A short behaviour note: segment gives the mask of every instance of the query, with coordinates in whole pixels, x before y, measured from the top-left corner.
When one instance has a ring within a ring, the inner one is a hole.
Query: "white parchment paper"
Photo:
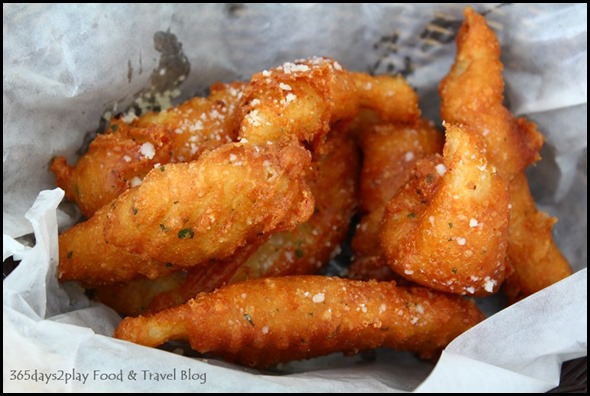
[[[180,88],[182,99],[201,92],[215,80],[247,79],[251,73],[301,57],[316,55],[332,56],[352,71],[403,72],[418,90],[427,116],[438,119],[437,83],[450,69],[455,49],[451,37],[462,19],[462,5],[352,4],[262,5],[233,3],[192,5],[3,5],[3,259],[12,256],[21,263],[3,283],[3,391],[440,391],[547,391],[558,384],[560,362],[587,354],[587,67],[587,5],[521,5],[477,4],[501,37],[508,103],[515,114],[525,114],[537,122],[547,139],[542,162],[530,171],[531,184],[542,208],[561,219],[554,229],[559,246],[578,272],[571,277],[495,315],[455,340],[446,350],[436,368],[409,355],[387,351],[347,358],[335,356],[289,365],[271,373],[248,370],[213,359],[201,360],[110,339],[119,318],[111,309],[88,301],[79,288],[59,285],[56,280],[57,230],[78,220],[74,211],[56,208],[63,196],[47,167],[51,157],[61,154],[74,161],[85,140],[92,136],[105,112],[123,111],[139,93],[161,88],[187,70],[174,68],[174,59],[185,57],[191,67]],[[14,239],[34,232],[36,243],[32,248]],[[166,49],[154,44],[158,37],[168,39]],[[169,374],[171,379],[154,379],[149,373]],[[154,77],[168,73],[175,78],[162,80]]]

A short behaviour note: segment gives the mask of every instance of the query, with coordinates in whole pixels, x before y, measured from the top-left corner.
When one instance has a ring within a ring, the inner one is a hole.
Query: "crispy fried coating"
[[[173,135],[173,131],[160,127],[140,128],[129,126],[123,123],[113,132],[98,135],[90,145],[88,153],[82,156],[75,167],[70,166],[64,157],[55,157],[51,163],[51,169],[56,176],[56,184],[65,191],[66,198],[77,203],[83,214],[89,218],[100,208],[142,179],[157,163],[166,163],[170,162],[171,143]]]
[[[204,154],[196,161],[186,164],[171,164],[157,168],[148,174],[141,185],[124,193],[110,204],[104,229],[105,241],[132,253],[143,254],[162,262],[168,262],[183,267],[190,267],[215,259],[219,260],[230,256],[239,247],[255,242],[267,233],[291,230],[310,217],[313,212],[314,199],[303,177],[310,164],[310,153],[296,143],[280,147],[273,145],[257,146],[252,144],[230,143]]]
[[[237,135],[236,129],[239,121],[236,116],[242,95],[247,83],[243,82],[222,83],[218,82],[210,86],[210,94],[207,98],[195,97],[188,100],[180,105],[164,111],[146,113],[131,122],[132,126],[139,127],[166,126],[174,131],[176,135],[172,145],[174,162],[187,162],[198,157],[203,151],[213,149],[221,144],[229,142],[235,139]]]
[[[364,249],[374,248],[365,255],[361,253],[354,253],[352,260],[347,270],[346,277],[351,279],[360,280],[393,281],[400,285],[404,286],[410,283],[404,278],[395,273],[387,264],[387,262],[382,253],[379,236],[379,231],[375,239],[368,239],[359,241],[359,237],[356,237],[357,244],[362,243]],[[381,220],[380,218],[377,225],[368,225],[380,231],[381,227]],[[373,253],[378,251],[378,255]],[[358,228],[355,234],[358,234]],[[368,235],[366,233],[362,235]]]
[[[352,241],[353,261],[349,269],[349,277],[356,279],[366,279],[388,280],[396,278],[391,272],[382,253],[380,242],[381,223],[386,205],[403,184],[410,178],[411,171],[416,161],[429,155],[442,152],[443,136],[429,121],[421,119],[411,123],[395,123],[374,125],[359,133],[357,137],[363,154],[363,162],[360,181],[360,198],[359,203],[363,216],[360,221]]]
[[[368,129],[360,135],[359,142],[363,155],[363,164],[361,172],[360,193],[360,211],[367,213],[384,207],[399,188],[408,180],[410,171],[417,160],[429,155],[442,152],[443,142],[443,136],[429,120],[421,119],[411,123],[400,123],[380,124]]]
[[[209,264],[186,270],[176,271],[170,274],[153,279],[142,278],[129,281],[112,283],[93,287],[95,298],[125,316],[129,315],[134,316],[149,312],[155,312],[183,304],[200,292],[209,292],[228,282],[237,270],[257,248],[258,244],[251,244],[237,250],[233,255],[226,259],[213,262]]]
[[[150,316],[124,319],[115,332],[115,337],[148,346],[156,347],[169,340],[187,339],[194,350],[220,356],[229,361],[253,367],[267,367],[278,363],[320,356],[335,352],[356,353],[363,350],[384,347],[417,352],[423,357],[432,357],[457,336],[482,320],[483,316],[473,303],[456,296],[443,295],[423,288],[397,288],[394,283],[366,282],[318,276],[298,276],[253,280],[226,286],[214,292],[201,294],[184,305],[166,310]]]
[[[417,162],[412,178],[390,201],[384,214],[381,238],[382,248],[389,264],[394,271],[412,281],[438,290],[458,294],[487,295],[497,292],[507,272],[506,257],[507,236],[509,213],[509,196],[506,183],[487,160],[485,146],[479,134],[466,128],[447,124],[443,158],[437,155]]]
[[[466,19],[457,35],[457,53],[455,61],[448,75],[441,81],[439,89],[442,101],[441,112],[443,120],[467,125],[481,134],[487,146],[489,160],[497,167],[500,175],[508,179],[522,171],[530,164],[539,159],[539,150],[543,142],[543,136],[534,128],[519,128],[517,121],[503,105],[504,82],[501,74],[503,66],[500,60],[500,46],[494,33],[487,25],[484,18],[470,8],[466,8],[465,13]]]
[[[321,150],[313,152],[313,163],[317,172],[306,179],[315,200],[314,212],[307,222],[301,224],[293,231],[273,234],[268,241],[236,272],[231,281],[233,282],[260,277],[294,275],[315,273],[324,266],[337,251],[347,232],[348,226],[357,204],[357,178],[359,167],[359,158],[356,146],[350,138],[340,130],[332,130]]]
[[[88,152],[81,157],[75,167],[68,165],[64,157],[57,157],[52,161],[51,170],[55,173],[57,185],[64,190],[68,199],[77,203],[85,216],[89,218],[101,207],[128,189],[140,182],[155,164],[190,161],[198,158],[203,151],[212,149],[235,139],[236,135],[238,103],[246,83],[236,83],[226,84],[216,83],[211,88],[211,95],[207,98],[195,97],[176,107],[157,113],[152,112],[141,116],[128,124],[121,119],[113,119],[105,134],[99,134],[91,144]]]
[[[526,166],[539,159],[539,151],[544,139],[534,124],[523,118],[515,118],[503,105],[504,82],[501,75],[500,46],[494,33],[487,25],[484,18],[468,7],[465,11],[466,19],[457,35],[457,56],[451,71],[442,81],[439,88],[442,100],[440,107],[444,120],[468,125],[482,136],[487,146],[489,161],[498,168],[498,173],[510,183],[509,190],[512,196],[508,245],[508,258],[515,272],[506,282],[506,292],[512,302],[525,297],[566,277],[571,273],[571,268],[557,247],[551,235],[551,226],[557,221],[538,210],[531,196],[524,172]]]
[[[356,87],[359,97],[361,107],[374,110],[379,116],[381,120],[388,122],[409,122],[416,121],[420,115],[420,110],[418,104],[419,99],[417,94],[414,90],[401,75],[393,76],[372,76],[365,73],[360,73],[352,72],[351,75]]]
[[[509,228],[508,255],[514,268],[514,273],[504,282],[504,290],[510,302],[515,302],[536,292],[570,275],[572,270],[556,245],[552,236],[552,227],[558,220],[538,209],[530,192],[525,173],[520,173],[511,181],[509,190],[511,195],[511,220]]]
[[[140,280],[95,288],[96,294],[101,301],[123,314],[137,315],[146,311],[157,311],[184,303],[199,293],[211,291],[225,284],[261,277],[294,275],[315,273],[327,263],[344,238],[357,201],[357,176],[359,165],[357,147],[348,136],[341,131],[335,130],[328,135],[328,139],[320,151],[313,153],[312,164],[317,171],[308,175],[306,180],[315,199],[315,210],[311,217],[292,231],[273,234],[266,243],[252,249],[251,245],[240,249],[229,258],[210,266],[194,268],[154,280]]]
[[[178,271],[169,275],[154,279],[138,279],[128,282],[122,282],[101,286],[94,288],[94,298],[115,310],[120,314],[124,316],[135,316],[144,313],[148,308],[147,304],[151,303],[157,296],[165,294],[177,289],[179,285],[186,281],[187,277],[187,271]],[[176,304],[172,304],[171,306],[182,304],[183,300]]]
[[[239,268],[255,253],[262,243],[262,242],[247,245],[239,249],[230,257],[210,265],[195,267],[182,272],[186,273],[185,279],[170,287],[168,290],[160,292],[151,296],[143,296],[141,310],[133,312],[125,312],[130,315],[137,315],[147,312],[156,312],[185,303],[199,293],[212,291],[226,284],[233,283],[232,280]],[[117,310],[121,313],[125,313],[124,301],[119,301],[118,304],[124,310]],[[149,288],[153,288],[150,283],[159,283],[159,279],[149,283]],[[123,299],[127,296],[124,291],[121,296]]]
[[[332,126],[338,122],[344,123],[352,121],[362,106],[377,111],[382,118],[387,120],[414,119],[419,116],[418,97],[402,77],[381,76],[375,77],[360,73],[352,73],[345,70],[336,62],[327,58],[309,58],[287,63],[273,69],[254,74],[242,98],[242,120],[239,133],[240,138],[260,144],[270,141],[277,142],[294,135],[299,141],[309,143],[315,146],[321,142]]]
[[[352,119],[358,110],[359,101],[355,86],[349,74],[336,62],[327,58],[312,58],[286,63],[276,68],[260,72],[253,75],[242,97],[241,121],[239,137],[253,143],[261,144],[271,141],[276,143],[294,136],[301,142],[315,143],[320,142],[330,129],[331,124],[344,119]]]
[[[104,235],[104,226],[106,222],[107,207],[102,207],[88,220],[78,224],[62,233],[59,237],[59,254],[58,277],[60,281],[77,280],[88,286],[113,283],[118,281],[135,279],[142,276],[149,279],[153,279],[168,275],[175,269],[172,265],[152,259],[144,255],[130,253],[105,242]]]

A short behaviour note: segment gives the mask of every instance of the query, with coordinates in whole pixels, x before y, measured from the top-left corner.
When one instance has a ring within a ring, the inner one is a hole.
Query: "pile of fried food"
[[[550,236],[555,219],[538,210],[530,193],[525,174],[526,167],[538,160],[543,139],[533,122],[513,116],[502,104],[504,87],[498,40],[481,15],[468,8],[457,38],[457,55],[453,67],[440,84],[444,135],[420,115],[417,95],[402,77],[376,76],[346,71],[337,62],[322,57],[301,60],[255,74],[248,83],[213,84],[209,98],[196,97],[173,109],[141,116],[129,122],[113,118],[107,133],[98,135],[74,168],[58,157],[51,166],[68,198],[77,203],[88,220],[64,232],[59,239],[59,280],[76,280],[94,290],[96,298],[126,316],[114,336],[154,348],[170,340],[187,340],[193,349],[244,365],[261,368],[296,359],[305,359],[340,351],[348,354],[379,347],[413,351],[425,358],[436,356],[450,341],[485,318],[469,297],[496,294],[501,286],[512,303],[568,276],[572,271]],[[316,275],[337,252],[357,211],[361,217],[352,242],[353,256],[348,279]]]

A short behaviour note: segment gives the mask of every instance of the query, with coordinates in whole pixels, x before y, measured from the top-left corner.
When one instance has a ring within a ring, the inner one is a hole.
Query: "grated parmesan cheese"
[[[145,142],[140,148],[140,152],[141,154],[149,159],[153,158],[155,154],[155,148],[152,143],[149,142]]]
[[[484,280],[484,288],[487,292],[492,293],[495,285],[496,285],[497,282],[489,277],[490,276],[486,276]]]
[[[281,99],[281,104],[285,106],[286,106],[290,103],[294,101],[297,97],[297,96],[291,93],[289,93],[282,101]]]
[[[324,301],[325,299],[325,294],[323,293],[317,293],[312,297],[312,301],[315,303],[320,303]]]
[[[135,176],[137,177],[133,177],[130,182],[131,187],[135,187],[140,185],[142,184],[142,180],[139,177]]]
[[[135,119],[139,119],[133,110],[125,114],[121,117],[121,120],[127,124],[129,124],[135,120]]]
[[[280,84],[279,82],[279,87],[283,90],[287,91],[291,91],[292,89],[290,85],[286,84],[281,82]]]

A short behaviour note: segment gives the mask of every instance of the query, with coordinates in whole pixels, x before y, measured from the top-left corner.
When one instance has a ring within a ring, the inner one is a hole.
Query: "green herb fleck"
[[[165,166],[160,166],[159,168],[161,172],[164,172],[165,170]]]
[[[178,236],[179,239],[191,239],[194,237],[194,233],[191,228],[186,228],[179,231]]]
[[[166,263],[166,268],[172,268],[173,264],[169,262]]]
[[[301,258],[304,256],[304,251],[301,249],[296,249],[295,252],[296,257]]]
[[[425,179],[427,184],[432,184],[432,183],[434,180],[434,176],[432,174],[428,174]]]
[[[133,207],[132,206],[132,211],[133,215],[136,215],[138,212],[137,208]]]
[[[247,321],[248,321],[251,326],[255,326],[254,321],[253,323],[252,319],[248,313],[244,313],[246,314],[243,314],[244,319]]]
[[[115,132],[118,130],[118,126],[117,124],[113,124],[112,126],[111,124],[111,129],[114,133]]]
[[[73,251],[68,251],[67,254],[67,258],[70,259],[72,257],[73,253]]]
[[[159,224],[160,228],[163,232],[167,232],[169,229],[163,224]]]
[[[453,267],[452,269],[452,273],[456,274],[458,270],[456,269],[458,268]]]
[[[453,223],[448,223],[449,228],[453,228]]]
[[[417,217],[416,213],[412,212],[408,214],[407,217],[410,218],[415,218]]]

